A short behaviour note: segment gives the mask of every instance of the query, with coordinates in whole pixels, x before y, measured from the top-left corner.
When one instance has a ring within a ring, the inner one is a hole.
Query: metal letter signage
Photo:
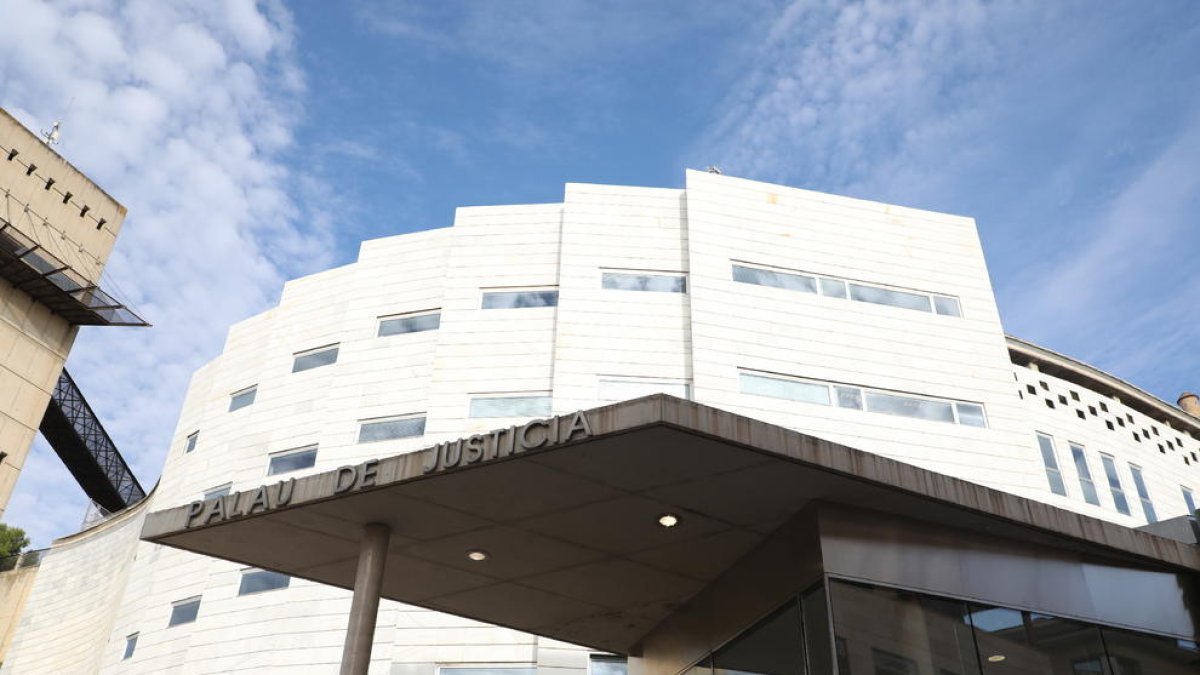
[[[436,471],[466,466],[591,437],[592,430],[586,415],[582,411],[558,417],[532,420],[524,424],[439,444],[425,453],[422,471],[426,474]],[[296,479],[289,479],[272,485],[264,485],[252,490],[206,500],[193,501],[187,507],[185,528],[216,524],[232,519],[269,512],[291,503]],[[379,478],[380,460],[373,459],[354,466],[341,466],[333,474],[332,496],[376,486]]]
[[[206,525],[227,520],[231,518],[272,510],[289,503],[293,494],[295,479],[291,479],[269,486],[261,486],[252,493],[247,493],[248,500],[241,500],[241,493],[190,502],[185,527],[189,528],[196,524]],[[239,501],[246,501],[240,512],[237,507]]]
[[[585,415],[580,411],[561,417],[533,420],[523,425],[497,430],[485,435],[475,435],[468,438],[440,443],[426,453],[422,467],[424,473],[460,467],[504,457],[558,444],[587,438],[592,435],[590,424]]]

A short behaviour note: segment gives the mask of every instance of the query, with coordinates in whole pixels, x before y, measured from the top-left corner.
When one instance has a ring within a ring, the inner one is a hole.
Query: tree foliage
[[[15,555],[23,551],[30,544],[30,540],[22,529],[10,526],[0,523],[0,557],[5,557]]]

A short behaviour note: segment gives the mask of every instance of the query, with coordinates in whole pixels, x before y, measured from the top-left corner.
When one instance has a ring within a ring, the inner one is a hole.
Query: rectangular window
[[[201,597],[195,597],[173,603],[172,609],[167,627],[190,623],[196,621],[201,601]]]
[[[750,267],[733,264],[733,280],[737,282],[781,288],[809,293],[817,294],[817,283],[816,278],[811,276]]]
[[[830,394],[828,385],[766,376],[742,372],[740,376],[741,391],[745,393],[830,406]]]
[[[409,333],[436,330],[440,327],[440,311],[380,318],[377,336],[381,337]]]
[[[422,436],[425,429],[426,417],[422,415],[373,419],[360,422],[360,430],[357,443],[365,443]]]
[[[533,665],[527,666],[441,666],[438,670],[440,675],[537,675],[537,668]]]
[[[1189,515],[1194,515],[1197,510],[1197,503],[1195,499],[1193,491],[1187,487],[1181,487],[1184,500]]]
[[[935,295],[933,298],[935,312],[940,315],[957,317],[961,317],[961,311],[959,301],[955,298],[947,296],[941,296]]]
[[[623,656],[603,654],[589,654],[589,662],[588,675],[627,675],[628,671],[627,659]]]
[[[339,345],[332,345],[305,351],[294,354],[293,373],[300,372],[336,363],[339,350]]]
[[[977,404],[960,402],[955,402],[955,409],[958,423],[962,425],[985,428],[987,427],[983,406]]]
[[[863,399],[862,390],[856,387],[836,386],[834,388],[838,407],[863,410]]]
[[[866,410],[873,412],[945,422],[954,422],[955,418],[951,404],[947,402],[924,399],[887,393],[868,391],[866,395]]]
[[[799,380],[750,372],[740,372],[740,392],[750,394],[844,408],[945,422],[987,428],[984,406],[973,403],[935,399],[867,389],[849,385]]]
[[[821,278],[819,281],[821,294],[827,297],[841,298],[843,299],[847,298],[847,294],[846,283],[842,280],[827,278]]]
[[[256,569],[243,570],[238,591],[239,596],[286,588],[289,586],[291,576],[272,571]]]
[[[680,293],[686,293],[686,280],[684,274],[672,273],[667,274],[655,273],[609,272],[602,272],[602,288],[616,290]]]
[[[547,395],[533,395],[529,396],[481,396],[472,398],[470,403],[469,416],[474,418],[533,417],[542,417],[549,416],[551,411],[551,397]]]
[[[598,400],[605,402],[611,402],[624,401],[657,393],[665,393],[679,398],[690,399],[690,386],[688,382],[680,380],[660,380],[637,378],[600,378],[598,384]]]
[[[232,412],[251,405],[255,402],[257,385],[255,385],[231,394],[230,402],[228,411]]]
[[[508,291],[492,291],[484,292],[482,302],[482,309],[534,308],[558,306],[558,291],[554,289],[545,289],[543,290]]]
[[[1157,517],[1141,468],[1131,464],[1130,468],[1135,488],[1145,516],[1149,524],[1158,521]]]
[[[189,453],[193,451],[197,445],[198,437],[198,430],[188,435],[186,439],[185,448],[185,453]]]
[[[139,633],[134,633],[127,636],[122,660],[129,660],[133,655],[137,644]]]
[[[1130,509],[1122,486],[1120,480],[1114,458],[1108,455],[1101,454],[1102,464],[1113,498],[1116,509],[1121,513],[1125,515],[1131,515]]]
[[[1098,506],[1099,502],[1098,497],[1090,471],[1084,448],[1076,443],[1069,443],[1073,461],[1080,481],[1082,493],[1086,502],[1090,504]]]
[[[317,445],[305,448],[277,453],[270,455],[267,476],[275,475],[305,469],[314,466],[317,454]]]
[[[202,499],[206,501],[229,495],[231,491],[232,483],[226,483],[226,484],[213,488],[204,492]]]
[[[863,302],[886,305],[927,312],[931,311],[929,296],[915,293],[850,283],[850,299]]]
[[[1067,494],[1057,459],[1056,452],[1052,439],[1044,434],[1038,434],[1037,438],[1047,478],[1053,493],[1064,496]]]

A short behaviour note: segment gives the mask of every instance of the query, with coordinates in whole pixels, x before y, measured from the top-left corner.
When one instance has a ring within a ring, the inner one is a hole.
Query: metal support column
[[[385,563],[391,528],[381,523],[369,523],[364,528],[355,579],[354,589],[340,671],[341,675],[367,675],[370,662],[373,639],[376,624]]]

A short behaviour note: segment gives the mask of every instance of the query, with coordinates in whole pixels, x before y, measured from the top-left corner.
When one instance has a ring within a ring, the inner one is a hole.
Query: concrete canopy
[[[146,519],[143,540],[352,589],[363,526],[377,521],[392,529],[382,597],[609,651],[629,654],[652,629],[813,500],[845,504],[928,522],[935,527],[960,528],[1165,569],[1200,571],[1200,548],[1100,521],[744,417],[661,394],[582,412],[588,432],[555,444],[551,431],[538,448],[449,467],[437,463],[438,447],[295,480],[287,503],[252,509],[259,490],[230,494],[218,508],[213,501],[151,513]],[[680,523],[669,529],[658,524],[661,514],[677,514]],[[486,550],[488,559],[476,563],[466,553]],[[549,423],[568,425],[573,415]]]

